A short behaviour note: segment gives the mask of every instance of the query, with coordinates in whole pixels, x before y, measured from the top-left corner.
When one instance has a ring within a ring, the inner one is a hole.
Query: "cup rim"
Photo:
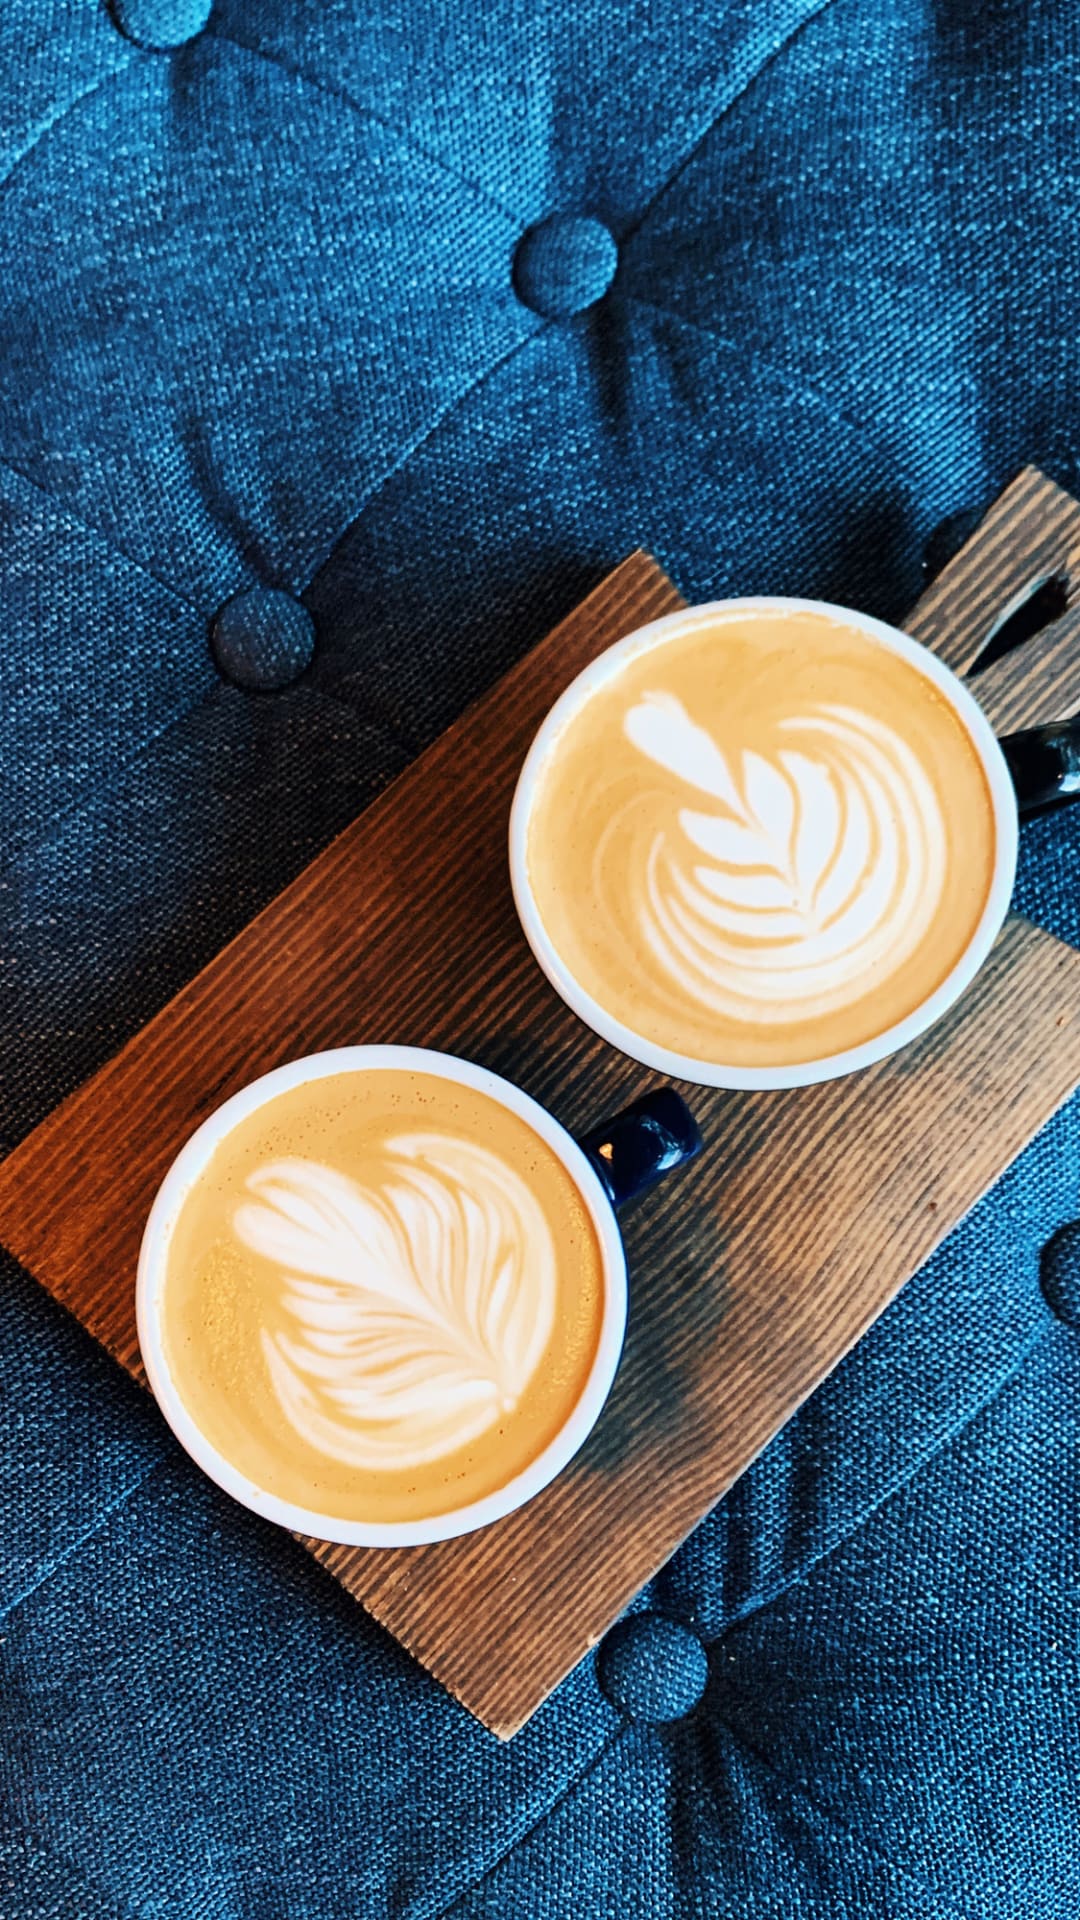
[[[510,812],[509,855],[511,886],[520,924],[537,963],[560,996],[594,1032],[637,1062],[688,1083],[744,1091],[788,1090],[821,1083],[867,1067],[895,1053],[929,1029],[961,996],[982,966],[1004,922],[1012,896],[1018,847],[1018,811],[1014,788],[1000,744],[982,708],[956,674],[921,642],[871,615],[824,601],[788,596],[746,596],[710,601],[662,616],[612,644],[577,675],[551,707],[532,740],[518,776]],[[862,1044],[811,1060],[757,1068],[704,1061],[650,1040],[613,1016],[579,983],[548,937],[533,895],[527,864],[528,824],[544,764],[563,730],[595,691],[618,674],[628,660],[665,644],[673,635],[718,617],[733,618],[760,613],[817,613],[856,629],[908,662],[946,698],[970,738],[988,781],[995,832],[995,863],[986,902],[968,947],[938,987],[914,1011]]]
[[[239,1090],[203,1121],[174,1158],[158,1189],[143,1231],[136,1278],[136,1313],[139,1344],[149,1384],[160,1409],[180,1444],[211,1480],[249,1509],[291,1530],[339,1544],[402,1548],[455,1537],[499,1520],[534,1497],[565,1468],[587,1439],[610,1393],[621,1356],[627,1313],[627,1276],[625,1252],[614,1208],[584,1151],[548,1110],[511,1082],[473,1063],[439,1051],[396,1045],[359,1045],[327,1050],[284,1063]],[[528,1123],[561,1160],[585,1201],[600,1245],[605,1300],[596,1352],[581,1394],[565,1424],[543,1450],[504,1486],[451,1512],[399,1522],[365,1522],[336,1518],[288,1501],[263,1488],[230,1462],[205,1436],[181,1398],[165,1359],[161,1315],[167,1249],[180,1207],[214,1151],[235,1125],[279,1094],[310,1081],[346,1072],[388,1069],[428,1073],[481,1091]]]

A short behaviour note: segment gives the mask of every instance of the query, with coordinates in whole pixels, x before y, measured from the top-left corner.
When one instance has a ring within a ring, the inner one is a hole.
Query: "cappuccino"
[[[994,803],[983,757],[953,703],[930,674],[851,618],[821,607],[731,604],[682,616],[615,650],[616,657],[560,723],[557,709],[532,780],[524,838],[525,880],[547,944],[574,988],[633,1038],[718,1069],[786,1069],[844,1054],[872,1042],[922,1007],[969,952],[987,908],[997,857]]]
[[[522,1117],[473,1085],[422,1071],[388,1068],[326,1074],[273,1095],[229,1130],[184,1195],[169,1230],[161,1304],[161,1345],[173,1386],[195,1425],[223,1458],[264,1492],[332,1520],[395,1524],[450,1513],[501,1488],[529,1465],[564,1428],[590,1376],[600,1336],[605,1294],[603,1255],[589,1208],[562,1159]]]

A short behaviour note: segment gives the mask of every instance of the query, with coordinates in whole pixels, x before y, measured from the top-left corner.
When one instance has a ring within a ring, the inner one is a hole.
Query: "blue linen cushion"
[[[1025,459],[1078,487],[1077,48],[1066,0],[907,0],[885,11],[841,0],[632,7],[435,0],[12,0],[0,20],[3,437],[0,441],[0,1144],[9,1147],[132,1031],[482,688],[635,544],[650,545],[690,597],[797,590],[899,617],[919,591],[922,546],[943,517],[987,502]],[[597,1661],[586,1661],[512,1745],[501,1749],[285,1538],[229,1504],[180,1456],[149,1405],[9,1260],[0,1323],[0,1908],[6,1920],[494,1915],[1072,1917],[1079,1863],[1077,1453],[1080,1372],[1068,1223],[1078,1216],[1079,1111],[1057,1118],[652,1584]],[[1077,815],[1025,828],[1017,903],[1080,944]]]

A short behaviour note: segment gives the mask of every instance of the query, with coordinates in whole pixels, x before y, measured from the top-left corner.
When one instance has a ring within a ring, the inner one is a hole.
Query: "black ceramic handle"
[[[1060,806],[1080,797],[1080,717],[1023,731],[1002,738],[1000,744],[1010,770],[1022,817]]]
[[[684,1101],[672,1088],[662,1088],[646,1094],[616,1116],[580,1137],[579,1144],[597,1173],[614,1207],[619,1208],[652,1186],[668,1172],[686,1163],[699,1152],[703,1143],[695,1121]]]

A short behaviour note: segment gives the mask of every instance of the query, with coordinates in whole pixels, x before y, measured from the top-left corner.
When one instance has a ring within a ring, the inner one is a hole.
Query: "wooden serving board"
[[[649,1196],[624,1222],[632,1278],[627,1348],[612,1398],[586,1449],[556,1483],[524,1509],[481,1533],[429,1547],[379,1552],[308,1541],[311,1552],[496,1735],[518,1730],[1080,1080],[1080,955],[1013,917],[980,977],[949,1018],[902,1055],[840,1083],[777,1095],[685,1090],[707,1141],[704,1158]],[[227,1095],[286,1058],[347,1042],[406,1042],[454,1050],[518,1081],[575,1131],[603,1118],[657,1080],[594,1036],[563,1006],[535,966],[514,918],[504,845],[517,768],[547,707],[588,660],[628,631],[683,603],[653,559],[637,552],[441,738],[98,1074],[34,1131],[0,1166],[0,1239],[132,1374],[140,1374],[132,1292],[141,1229],[156,1186],[185,1137]],[[1080,506],[1031,469],[1022,474],[915,608],[907,627],[962,673],[971,667],[1002,611],[1039,578],[1076,579],[1064,616],[973,682],[1000,731],[1080,708]]]

